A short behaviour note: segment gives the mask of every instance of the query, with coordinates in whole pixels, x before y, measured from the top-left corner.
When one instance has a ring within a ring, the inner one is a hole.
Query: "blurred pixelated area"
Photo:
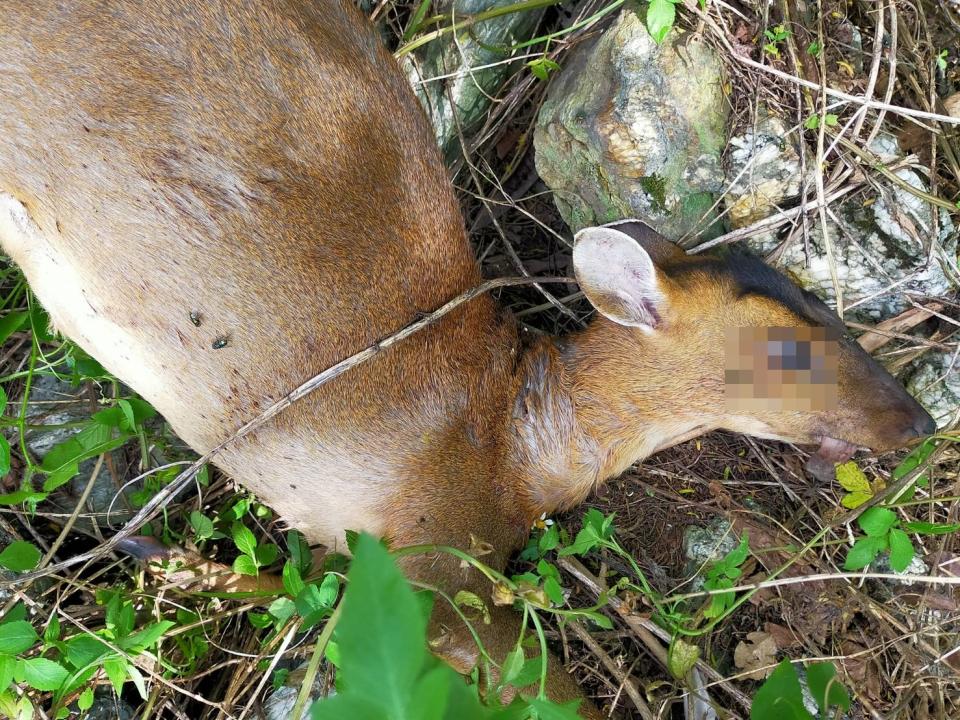
[[[835,328],[815,327],[742,327],[728,329],[725,344],[725,397],[728,410],[732,412],[758,410],[789,411],[821,411],[836,408],[839,355],[839,334]]]

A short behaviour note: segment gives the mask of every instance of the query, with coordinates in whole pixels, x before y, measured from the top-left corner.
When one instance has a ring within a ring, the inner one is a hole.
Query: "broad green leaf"
[[[24,541],[15,541],[6,547],[0,554],[0,566],[12,571],[28,571],[34,569],[37,565],[41,557],[41,553],[39,549],[31,543]]]
[[[543,669],[543,662],[540,655],[526,659],[522,668],[512,682],[513,686],[519,688],[524,688],[529,686],[536,682],[540,679]]]
[[[319,587],[319,600],[321,604],[330,607],[334,604],[339,593],[340,582],[340,578],[336,575],[332,573],[328,573],[324,578]]]
[[[89,710],[92,706],[94,701],[94,694],[92,688],[89,687],[82,691],[77,700],[78,709],[82,712]]]
[[[291,597],[295,597],[304,589],[305,585],[297,566],[293,561],[287,561],[284,565],[282,573],[282,580],[284,588]]]
[[[563,604],[564,600],[562,588],[556,579],[552,577],[549,577],[545,579],[543,587],[544,591],[550,600],[554,605],[559,606]]]
[[[845,711],[849,711],[851,702],[849,695],[844,687],[836,678],[836,670],[833,664],[828,662],[812,663],[806,667],[808,685],[811,693],[819,708],[823,717],[827,717],[831,707],[838,706]]]
[[[893,528],[889,531],[890,565],[895,572],[902,572],[907,569],[914,556],[915,551],[909,536],[904,532],[898,528]]]
[[[58,689],[67,678],[69,674],[67,670],[58,663],[43,657],[37,657],[18,661],[14,671],[14,677],[19,682],[23,682],[35,689],[43,691],[53,691]]]
[[[909,474],[925,462],[936,448],[937,444],[935,440],[931,439],[927,439],[916,448],[910,452],[892,472],[892,478],[895,482]]]
[[[297,610],[295,602],[285,597],[280,597],[273,601],[268,608],[268,612],[275,618],[282,623],[287,621]]]
[[[286,542],[293,561],[300,573],[302,577],[308,574],[312,565],[312,554],[308,543],[302,534],[294,530],[289,530],[286,536]]]
[[[750,720],[813,720],[811,714],[804,708],[801,686],[795,670],[788,660],[783,660],[755,694],[751,707]]]
[[[257,546],[255,553],[255,558],[259,567],[265,567],[271,565],[277,559],[278,553],[278,548],[275,544],[269,543],[267,544]]]
[[[646,26],[652,38],[658,43],[662,42],[673,26],[675,19],[675,8],[673,3],[668,0],[650,0],[646,17]]]
[[[239,555],[234,561],[232,567],[234,572],[243,575],[258,576],[258,568],[253,558],[247,555]]]
[[[541,553],[545,553],[556,548],[559,543],[559,531],[557,525],[550,525],[540,538],[538,544]]]
[[[861,569],[868,566],[877,556],[881,552],[887,548],[887,540],[886,536],[876,537],[869,536],[858,539],[849,551],[844,563],[844,568],[849,571],[853,571]]]
[[[6,392],[2,386],[0,386],[0,414],[2,414],[5,410],[8,402],[8,398]]]
[[[40,637],[29,622],[23,620],[19,620],[0,625],[0,654],[15,655],[24,652],[32,647]],[[0,689],[4,689],[5,685],[0,684]]]
[[[72,637],[65,642],[65,654],[67,662],[75,667],[81,668],[94,663],[102,657],[113,652],[110,648],[97,638],[86,633]]]
[[[728,567],[737,567],[745,561],[749,553],[749,538],[745,534],[741,539],[738,547],[728,553],[720,563]]]
[[[176,623],[168,620],[164,620],[152,624],[125,638],[119,638],[118,643],[120,647],[132,653],[137,654],[155,646],[162,636],[170,629],[176,625]]]
[[[854,509],[862,505],[871,499],[873,496],[873,492],[864,492],[856,491],[845,494],[841,500],[841,504],[845,507],[850,509]]]
[[[0,319],[0,343],[4,342],[15,332],[22,328],[28,317],[28,313],[24,311],[17,311],[9,313]]]
[[[315,702],[311,709],[312,720],[357,720],[393,720],[393,716],[387,715],[381,706],[368,699],[355,695],[338,695]]]
[[[199,511],[193,510],[189,516],[189,521],[196,535],[197,540],[204,540],[212,537],[214,533],[214,525],[211,519]]]
[[[501,681],[505,684],[512,683],[514,679],[518,676],[524,665],[525,659],[525,655],[522,647],[516,647],[508,654],[503,663],[501,670]]]
[[[235,545],[242,553],[251,557],[255,557],[257,545],[256,538],[251,530],[241,523],[237,522],[232,525],[232,535]]]
[[[116,693],[119,695],[127,678],[127,670],[128,664],[126,660],[122,658],[113,657],[105,660],[103,664],[104,670]]]
[[[0,476],[3,476],[9,473],[11,468],[11,450],[8,439],[0,434]]]
[[[407,707],[417,678],[427,658],[425,643],[426,623],[412,591],[385,548],[372,536],[363,533],[357,540],[355,557],[348,575],[349,583],[343,600],[342,613],[336,634],[341,651],[341,671],[347,679],[352,693],[365,697],[393,714]],[[406,715],[397,713],[398,719]]]
[[[38,492],[29,487],[25,487],[14,492],[5,494],[0,494],[0,506],[5,506],[18,505],[28,502],[38,502],[44,499],[48,493]]]
[[[19,601],[4,615],[0,619],[0,625],[15,621],[24,620],[27,618],[27,612],[25,603]]]
[[[0,691],[5,691],[13,680],[15,667],[17,663],[16,659],[9,655],[0,655]]]
[[[895,513],[889,509],[878,507],[872,507],[865,511],[858,519],[858,523],[865,533],[869,536],[877,537],[886,535],[890,528],[897,524],[897,517]]]

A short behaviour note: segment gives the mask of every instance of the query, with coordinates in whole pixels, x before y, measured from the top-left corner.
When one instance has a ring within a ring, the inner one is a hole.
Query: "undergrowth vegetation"
[[[801,478],[801,450],[717,433],[661,453],[594,497],[588,510],[539,522],[527,546],[505,574],[493,571],[477,556],[448,548],[385,548],[369,535],[350,536],[353,561],[337,554],[316,557],[302,536],[215,469],[208,467],[136,532],[222,563],[241,576],[279,575],[283,589],[257,594],[190,592],[124,555],[108,553],[49,575],[36,572],[99,547],[196,459],[150,406],[54,329],[15,268],[6,263],[0,277],[0,715],[11,718],[127,717],[175,719],[257,717],[268,695],[287,693],[290,718],[310,708],[313,718],[575,718],[575,709],[547,701],[544,691],[546,649],[557,652],[599,705],[622,718],[679,717],[692,702],[713,708],[715,716],[767,720],[880,717],[901,720],[960,717],[960,547],[957,432],[945,432],[903,453],[842,464],[833,487],[812,486]],[[546,15],[535,38],[502,50],[528,53],[506,81],[477,138],[462,138],[465,156],[455,163],[465,213],[488,275],[516,274],[516,264],[563,273],[570,251],[559,238],[567,231],[530,167],[530,132],[547,83],[563,68],[567,53],[625,1],[566,4]],[[791,2],[721,5],[651,0],[642,6],[650,33],[663,42],[697,31],[724,52],[728,43],[797,76],[796,58],[831,59],[834,74],[850,90],[848,46],[820,27],[816,32],[790,24]],[[871,46],[873,3],[823,2],[824,12],[856,18],[869,42],[858,61],[889,52],[901,58],[902,88],[885,101],[917,106],[957,72],[957,52],[937,29],[932,4],[890,1],[901,44],[893,48],[888,27]],[[512,605],[524,620],[515,649],[497,669],[486,655],[467,684],[427,651],[426,619],[436,603],[449,603],[468,623],[482,624],[493,603]],[[380,4],[373,13],[401,56],[507,13],[559,5],[554,2],[527,2],[470,17],[452,17],[424,2]],[[489,595],[444,595],[407,584],[396,567],[396,554],[451,552],[489,577]],[[734,112],[749,116],[757,96],[785,105],[806,130],[838,133],[851,118],[841,110],[816,113],[792,86],[779,86],[729,59],[735,86],[729,93]],[[958,136],[909,127],[911,147],[930,165],[934,192],[952,206],[958,196]],[[534,290],[522,288],[501,296],[532,332],[574,330],[586,315],[580,297],[562,298],[567,314]],[[934,344],[957,349],[957,303],[953,296],[937,298],[937,315],[913,334],[895,331],[896,348],[884,357],[894,368]],[[684,532],[723,518],[699,563],[681,557]],[[856,151],[836,143],[840,166]],[[465,181],[466,161],[484,170]],[[702,24],[703,12],[730,25]],[[735,28],[721,42],[717,27]],[[527,238],[513,253],[511,240]]]

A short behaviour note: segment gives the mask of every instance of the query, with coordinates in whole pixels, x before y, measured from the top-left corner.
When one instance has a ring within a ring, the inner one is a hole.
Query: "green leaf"
[[[6,392],[2,386],[0,386],[0,414],[2,414],[5,410],[8,402],[8,398]]]
[[[15,655],[24,652],[33,646],[39,638],[38,634],[29,622],[21,620],[0,624],[0,654]],[[4,689],[6,685],[0,685],[0,690]]]
[[[268,608],[268,612],[281,623],[285,622],[297,612],[296,604],[291,599],[284,597],[280,597],[273,601]]]
[[[258,574],[258,568],[253,558],[248,555],[239,555],[234,561],[232,567],[234,572],[242,575],[257,576]]]
[[[915,470],[929,458],[937,446],[936,441],[931,438],[926,440],[905,456],[898,466],[892,472],[892,479],[895,481],[901,479]]]
[[[34,569],[37,565],[41,557],[41,553],[39,549],[31,543],[24,541],[15,541],[6,547],[0,554],[0,566],[12,571],[20,572]]]
[[[256,538],[251,530],[241,523],[237,522],[232,525],[232,534],[233,540],[236,546],[243,554],[254,558],[257,546]]]
[[[9,473],[11,469],[11,450],[10,445],[6,437],[0,435],[0,476],[3,476]]]
[[[510,684],[519,674],[523,668],[525,660],[525,655],[522,647],[515,647],[507,656],[504,661],[501,670],[502,677],[501,680],[503,684]]]
[[[270,543],[257,546],[254,557],[255,556],[258,566],[263,567],[271,565],[277,558],[279,550],[275,544]]]
[[[284,565],[282,573],[282,580],[284,588],[291,597],[295,597],[304,589],[305,584],[299,571],[296,565],[293,561],[287,561]]]
[[[398,718],[405,716],[398,712],[407,707],[417,678],[427,658],[425,643],[426,622],[412,591],[386,550],[376,539],[363,533],[357,540],[354,560],[348,574],[349,583],[343,600],[342,613],[337,629],[337,637],[341,652],[341,671],[348,680],[351,692],[367,698]]]
[[[844,563],[844,568],[849,571],[853,571],[861,569],[868,566],[877,556],[881,552],[887,548],[887,540],[886,536],[876,537],[869,536],[858,539],[848,553]]]
[[[878,507],[872,507],[865,511],[858,519],[858,523],[863,530],[868,536],[877,537],[883,536],[887,534],[889,530],[897,524],[897,517],[895,513],[889,509]]]
[[[340,578],[336,575],[332,573],[328,573],[324,578],[319,588],[320,591],[319,596],[320,603],[331,608],[339,593],[340,582]]]
[[[21,329],[28,317],[28,313],[24,311],[17,311],[9,313],[0,319],[0,343],[4,342],[15,332]]]
[[[675,19],[675,8],[673,3],[668,0],[650,0],[646,17],[646,26],[651,36],[658,44],[662,42],[673,26]]]
[[[176,623],[168,620],[164,620],[152,624],[131,635],[124,638],[119,638],[118,643],[121,648],[137,655],[147,649],[154,647],[163,635],[170,629],[176,625]]]
[[[17,660],[13,657],[8,655],[0,655],[0,692],[6,690],[13,680],[15,668],[17,664]]]
[[[854,461],[850,461],[836,466],[836,478],[839,484],[846,490],[850,492],[858,492],[871,493],[872,490],[868,478]]]
[[[540,538],[538,542],[538,546],[541,553],[542,554],[554,549],[559,545],[559,533],[557,525],[550,525]]]
[[[122,688],[127,678],[127,670],[128,664],[126,660],[122,658],[113,657],[105,660],[103,664],[104,670],[114,689],[117,694],[122,693]]]
[[[908,535],[898,528],[892,528],[889,533],[890,563],[891,568],[897,572],[902,572],[907,569],[915,554],[914,548]]]
[[[69,676],[68,671],[58,663],[46,658],[37,657],[17,662],[14,673],[14,678],[19,682],[23,682],[35,689],[43,691],[53,691],[58,689]]]
[[[960,523],[940,524],[925,522],[907,522],[902,525],[907,530],[918,534],[929,535],[941,535],[954,533],[960,531]]]
[[[393,720],[394,716],[386,715],[384,709],[379,705],[365,698],[355,695],[338,695],[315,702],[311,709],[311,720],[343,720],[348,717],[352,720]]]
[[[741,539],[738,547],[728,553],[720,563],[728,568],[732,567],[736,567],[742,564],[746,559],[749,553],[749,538],[745,534]]]
[[[795,670],[788,660],[783,660],[755,694],[751,707],[750,720],[813,720],[812,715],[804,708],[801,686]]]
[[[310,571],[312,564],[312,554],[308,543],[302,534],[294,530],[289,530],[286,536],[286,543],[292,559],[300,573],[301,577],[306,576]]]
[[[132,664],[127,664],[127,673],[129,678],[134,684],[142,700],[147,700],[147,694],[145,680],[137,667]]]
[[[811,115],[805,120],[804,124],[804,128],[811,130],[818,129],[820,124],[820,119],[818,115]]]
[[[61,627],[59,619],[56,615],[52,615],[44,632],[44,643],[50,647],[59,641],[61,632]]]
[[[810,663],[806,669],[809,689],[820,710],[823,717],[828,716],[831,707],[838,706],[845,711],[849,711],[851,702],[848,692],[841,683],[836,680],[836,669],[831,662]]]
[[[94,701],[94,693],[92,688],[88,687],[83,691],[81,692],[77,700],[78,709],[82,712],[89,710],[92,706]]]
[[[96,637],[84,633],[73,637],[65,642],[65,658],[70,665],[79,668],[85,667],[94,663],[102,657],[114,651]]]
[[[213,520],[197,510],[190,512],[189,519],[190,525],[193,528],[198,542],[212,537],[214,533],[214,525]]]

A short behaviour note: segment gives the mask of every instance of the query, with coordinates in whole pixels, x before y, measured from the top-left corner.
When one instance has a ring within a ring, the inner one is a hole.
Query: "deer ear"
[[[649,255],[633,237],[611,227],[591,227],[576,233],[573,254],[574,271],[579,285],[588,299],[601,314],[618,324],[637,327],[649,332],[657,328],[661,321],[660,309],[665,299],[658,289],[657,272]]]

